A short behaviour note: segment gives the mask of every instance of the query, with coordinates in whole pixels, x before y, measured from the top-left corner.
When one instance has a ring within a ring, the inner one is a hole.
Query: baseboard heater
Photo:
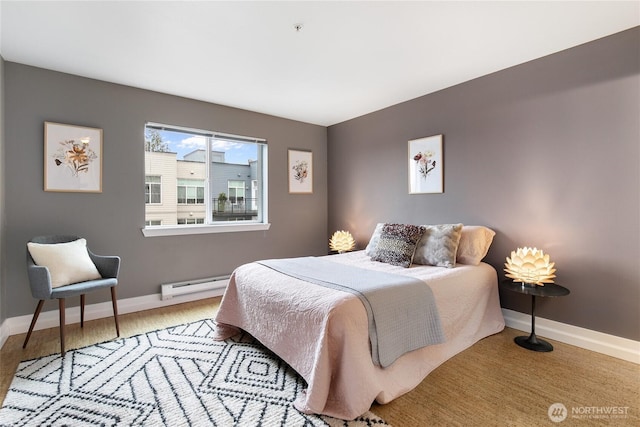
[[[161,299],[164,300],[170,299],[176,296],[208,291],[225,289],[231,276],[229,275],[222,276],[215,277],[165,284],[161,284]]]

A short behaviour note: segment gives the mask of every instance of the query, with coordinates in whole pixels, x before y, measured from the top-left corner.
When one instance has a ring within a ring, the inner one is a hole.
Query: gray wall
[[[6,299],[12,302],[6,309],[6,317],[31,314],[36,305],[30,294],[25,268],[25,245],[28,239],[39,234],[72,233],[85,236],[94,252],[101,254],[119,254],[122,258],[119,293],[121,299],[158,293],[160,283],[214,276],[229,273],[240,264],[262,258],[327,254],[327,185],[326,128],[236,109],[6,62],[5,67],[5,154],[7,161],[2,176],[5,182],[8,202],[4,207],[5,283]],[[269,219],[272,225],[270,231],[145,238],[140,231],[144,224],[144,124],[148,121],[267,138],[269,146]],[[48,121],[102,128],[104,132],[103,151],[103,192],[99,194],[55,193],[43,192],[43,124]],[[288,195],[287,150],[290,146],[314,151],[314,193],[310,195]],[[107,301],[106,293],[87,297],[88,302]]]
[[[640,28],[636,28],[329,127],[329,230],[350,229],[363,249],[376,222],[484,224],[498,232],[487,259],[503,275],[504,258],[517,246],[535,246],[548,252],[557,265],[557,282],[571,289],[569,297],[539,300],[538,315],[554,320],[640,341],[639,301],[640,297]],[[443,133],[444,137],[445,194],[407,195],[407,140]],[[523,295],[501,292],[502,306],[528,313],[531,301]]]

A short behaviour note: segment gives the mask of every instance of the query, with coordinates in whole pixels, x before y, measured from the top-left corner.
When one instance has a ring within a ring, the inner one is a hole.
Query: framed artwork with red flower
[[[49,122],[45,122],[44,133],[44,190],[54,192],[85,192],[98,193],[102,192],[102,129]]]
[[[442,148],[443,135],[437,135],[408,141],[408,149],[408,166],[409,194],[444,193],[443,180],[443,146]]]

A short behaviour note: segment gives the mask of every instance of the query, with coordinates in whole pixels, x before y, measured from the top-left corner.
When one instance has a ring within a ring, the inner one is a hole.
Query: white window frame
[[[163,190],[162,181],[162,176],[160,175],[146,175],[145,173],[145,192],[146,190],[146,185],[159,185],[160,187],[160,201],[158,202],[151,202],[151,197],[152,193],[153,192],[149,191],[149,204],[148,202],[147,204],[145,200],[145,205],[162,205],[162,188]],[[159,178],[159,182],[157,183],[153,182],[153,183],[148,182],[146,179],[150,177]]]
[[[245,182],[241,180],[227,180],[227,192],[229,200],[234,199],[231,203],[234,205],[238,205],[238,190],[241,190],[243,203],[246,201],[246,197]],[[231,196],[231,191],[233,188],[235,191],[235,196]],[[240,183],[240,186],[232,186],[231,183]]]
[[[189,225],[198,224],[202,224],[204,223],[199,221],[204,221],[204,218],[178,218],[177,222],[183,221],[186,223],[178,225]]]
[[[186,181],[198,181],[202,183],[202,185],[194,185],[194,183],[186,184],[181,184],[178,178],[177,191],[176,190],[177,198],[177,205],[206,205],[207,194],[206,181],[204,180],[195,180],[183,179]],[[195,202],[193,203],[189,203],[188,192],[189,187],[195,189],[196,193]],[[202,188],[204,193],[203,200],[202,202],[198,202],[197,192],[198,188]],[[180,201],[179,191],[180,187],[184,187],[185,191],[185,202]]]
[[[268,231],[271,225],[268,221],[268,154],[267,141],[261,138],[241,136],[178,126],[150,122],[145,124],[145,128],[150,127],[204,135],[211,139],[223,139],[249,142],[253,141],[264,146],[260,164],[262,171],[261,177],[262,185],[262,216],[261,221],[229,221],[211,222],[203,224],[145,226],[141,230],[145,237],[221,233],[255,231]],[[205,184],[205,205],[209,214],[210,210],[211,196],[209,186],[209,171],[210,165],[209,156],[212,148],[208,146],[206,151],[207,177]]]

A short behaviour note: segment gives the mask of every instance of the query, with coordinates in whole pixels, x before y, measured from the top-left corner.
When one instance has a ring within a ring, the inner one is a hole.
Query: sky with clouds
[[[177,153],[177,159],[182,160],[185,155],[199,149],[205,149],[207,138],[202,136],[178,132],[164,130],[159,132],[163,140],[169,147],[169,151]],[[253,144],[244,144],[230,141],[220,140],[215,140],[212,145],[214,151],[224,151],[226,163],[245,164],[251,159],[253,160],[257,159],[257,146]]]

